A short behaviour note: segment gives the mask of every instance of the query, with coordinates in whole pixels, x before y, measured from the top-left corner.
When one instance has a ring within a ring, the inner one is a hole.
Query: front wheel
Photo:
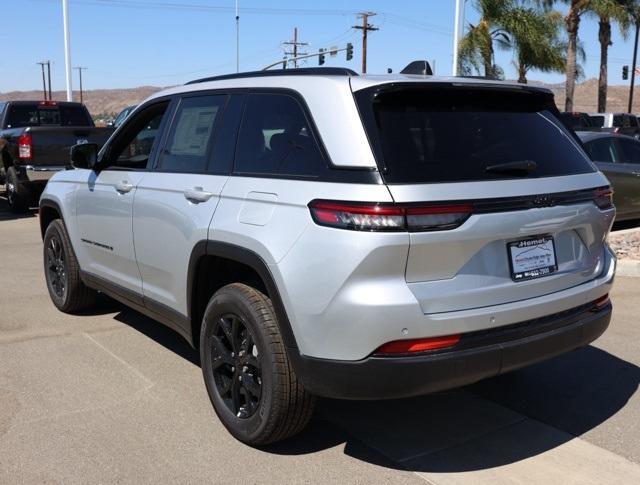
[[[85,285],[80,278],[80,268],[64,225],[59,218],[50,223],[45,232],[43,253],[45,277],[49,294],[54,305],[60,310],[66,313],[74,313],[91,307],[95,303],[96,292]]]
[[[315,397],[306,392],[290,364],[270,299],[258,290],[244,284],[234,283],[222,288],[214,294],[206,308],[201,331],[200,346],[201,365],[207,390],[216,413],[229,432],[240,441],[255,446],[264,445],[285,439],[298,433],[305,427],[311,417],[315,402]]]

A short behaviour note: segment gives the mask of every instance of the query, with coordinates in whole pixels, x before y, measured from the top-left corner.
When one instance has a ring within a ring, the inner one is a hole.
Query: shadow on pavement
[[[595,347],[589,346],[534,366],[480,382],[462,389],[417,398],[383,401],[347,401],[320,399],[314,417],[307,430],[289,440],[262,448],[263,452],[284,455],[301,455],[320,451],[344,444],[344,453],[356,459],[381,466],[412,471],[451,473],[487,469],[521,461],[553,449],[601,424],[623,408],[640,385],[640,368]],[[115,319],[133,328],[195,365],[199,365],[199,354],[181,336],[164,326],[105,297],[98,312],[117,312]]]
[[[0,221],[6,220],[10,220],[27,218],[31,218],[38,215],[38,209],[31,209],[27,212],[22,214],[16,214],[10,211],[6,197],[4,195],[4,190],[0,194]]]

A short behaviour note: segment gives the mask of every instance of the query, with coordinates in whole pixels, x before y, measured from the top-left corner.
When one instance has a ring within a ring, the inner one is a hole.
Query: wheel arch
[[[39,206],[39,220],[41,236],[44,241],[44,236],[47,228],[52,221],[58,218],[62,220],[63,224],[65,223],[62,210],[57,202],[50,199],[41,199]]]
[[[199,344],[200,329],[205,308],[212,294],[224,285],[234,282],[241,282],[249,284],[266,293],[271,300],[276,314],[278,326],[284,342],[287,349],[297,350],[298,346],[294,335],[276,283],[268,266],[260,255],[246,248],[223,242],[202,240],[193,247],[189,263],[187,286],[187,306],[191,328],[191,335],[192,345],[197,348]]]

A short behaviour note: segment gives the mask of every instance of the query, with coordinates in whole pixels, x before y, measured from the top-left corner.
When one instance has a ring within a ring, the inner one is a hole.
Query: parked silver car
[[[403,75],[361,77],[345,69],[328,68],[247,73],[200,80],[160,92],[142,103],[99,152],[94,144],[78,145],[71,150],[75,169],[57,174],[49,183],[39,205],[44,248],[44,271],[51,299],[60,310],[72,313],[91,307],[97,289],[167,325],[200,349],[202,371],[210,399],[221,421],[235,437],[254,446],[276,441],[300,432],[311,416],[315,396],[355,399],[376,399],[412,396],[467,384],[546,359],[590,343],[607,329],[612,308],[608,298],[616,262],[605,241],[615,215],[608,180],[595,168],[571,133],[560,123],[550,90],[477,79]]]

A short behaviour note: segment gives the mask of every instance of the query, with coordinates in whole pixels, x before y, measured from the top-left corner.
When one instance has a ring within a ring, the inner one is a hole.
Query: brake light
[[[25,133],[20,135],[18,139],[18,156],[20,160],[30,160],[32,157],[32,138],[30,133]]]
[[[378,348],[373,354],[384,355],[403,354],[421,352],[436,350],[455,346],[461,340],[461,335],[450,335],[452,336],[437,337],[418,339],[400,340],[387,343]]]
[[[605,189],[600,189],[596,191],[594,198],[594,202],[597,207],[602,210],[607,210],[613,208],[613,191],[610,187]]]
[[[325,201],[318,200],[310,202],[309,207],[314,221],[319,225],[351,230],[374,231],[432,231],[452,229],[461,225],[473,213],[473,206],[469,204],[438,205],[434,204],[421,206],[402,204],[358,203]]]
[[[58,103],[55,101],[47,100],[45,101],[40,101],[39,104],[41,106],[57,106]]]

